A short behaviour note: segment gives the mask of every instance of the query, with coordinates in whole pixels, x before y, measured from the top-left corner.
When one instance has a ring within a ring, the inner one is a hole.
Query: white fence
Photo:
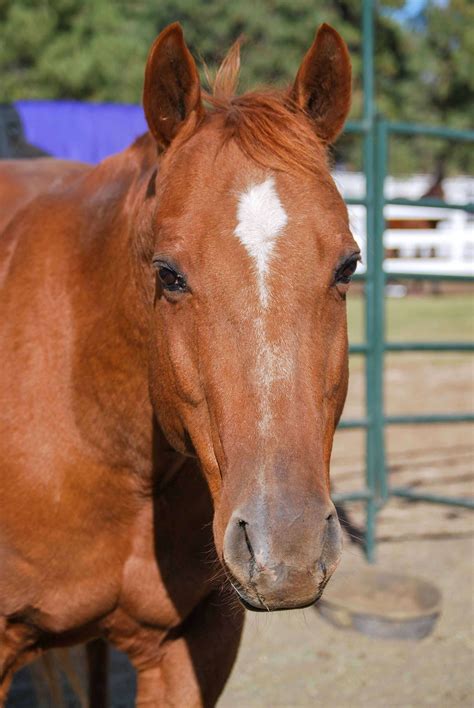
[[[410,220],[422,222],[426,220],[434,220],[436,228],[407,228],[387,229],[384,238],[385,247],[391,255],[385,259],[384,267],[387,273],[396,272],[408,274],[474,276],[474,215],[465,211],[427,207],[413,207],[397,205],[388,205],[385,209],[386,220]],[[416,176],[408,179],[387,178],[385,186],[385,193],[388,198],[402,197],[417,200],[429,188],[431,178],[427,176]],[[443,187],[446,202],[461,203],[473,202],[474,197],[474,179],[467,177],[459,177],[443,180]],[[362,197],[365,191],[364,178],[361,174],[339,172],[333,175],[342,194],[346,197]],[[350,206],[349,210],[352,231],[361,248],[365,262],[366,233],[365,208],[358,206]]]

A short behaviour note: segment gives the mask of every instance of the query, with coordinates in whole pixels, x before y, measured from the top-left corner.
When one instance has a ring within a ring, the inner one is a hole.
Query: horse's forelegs
[[[1,677],[0,686],[0,708],[2,708],[5,706],[9,689],[12,681],[13,675],[10,671],[9,673]]]
[[[175,635],[167,638],[163,644],[160,658],[155,664],[141,667],[137,663],[137,693],[136,704],[137,708],[162,708],[166,706],[176,708],[213,707],[223,689],[235,661],[243,625],[243,610],[232,597],[230,605],[229,600],[216,593],[206,598],[194,611]]]
[[[108,645],[103,639],[96,639],[86,643],[86,652],[88,671],[88,678],[89,708],[107,708],[108,702]]]

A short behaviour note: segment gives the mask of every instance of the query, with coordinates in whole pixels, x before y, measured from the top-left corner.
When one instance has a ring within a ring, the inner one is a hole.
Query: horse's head
[[[242,601],[253,609],[278,609],[304,606],[315,601],[339,561],[342,534],[329,492],[329,463],[334,432],[344,404],[348,378],[345,294],[359,255],[349,229],[346,208],[329,174],[325,147],[339,134],[349,108],[351,73],[347,49],[337,32],[322,25],[288,92],[230,96],[230,85],[238,67],[238,52],[234,47],[217,78],[210,110],[204,108],[197,69],[178,25],[171,25],[156,39],[146,67],[144,106],[149,127],[161,154],[158,178],[147,187],[153,201],[150,253],[156,273],[150,377],[153,403],[160,425],[175,449],[198,457],[214,500],[214,536],[218,555]]]

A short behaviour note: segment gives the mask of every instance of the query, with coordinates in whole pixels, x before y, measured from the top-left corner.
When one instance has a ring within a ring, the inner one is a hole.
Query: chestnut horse
[[[0,664],[4,696],[14,671],[49,648],[102,637],[127,653],[137,672],[137,706],[208,706],[216,703],[236,657],[245,608],[264,611],[304,607],[318,600],[341,555],[341,532],[329,491],[329,463],[334,432],[343,407],[349,377],[345,295],[360,254],[349,230],[346,208],[330,176],[326,151],[343,126],[350,104],[351,71],[347,49],[337,32],[323,24],[288,91],[234,95],[239,53],[234,47],[216,77],[213,96],[202,94],[195,64],[176,23],[160,33],[151,50],[145,73],[144,108],[150,132],[128,149],[93,168],[83,167],[64,183],[35,198],[12,219],[3,234],[0,253],[5,262],[1,314],[2,408],[0,498]]]

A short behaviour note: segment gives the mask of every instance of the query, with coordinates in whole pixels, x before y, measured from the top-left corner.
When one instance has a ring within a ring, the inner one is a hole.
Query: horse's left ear
[[[351,64],[347,46],[339,34],[327,24],[323,24],[319,29],[312,45],[306,54],[299,69],[290,95],[292,100],[309,115],[315,124],[316,131],[320,138],[329,143],[333,142],[342,129],[350,108],[351,96]]]
[[[173,23],[161,32],[151,48],[146,66],[143,97],[144,112],[150,131],[158,143],[163,147],[168,146],[189,117],[193,114],[197,122],[203,113],[199,75],[193,58],[184,40],[183,32],[179,23]]]

